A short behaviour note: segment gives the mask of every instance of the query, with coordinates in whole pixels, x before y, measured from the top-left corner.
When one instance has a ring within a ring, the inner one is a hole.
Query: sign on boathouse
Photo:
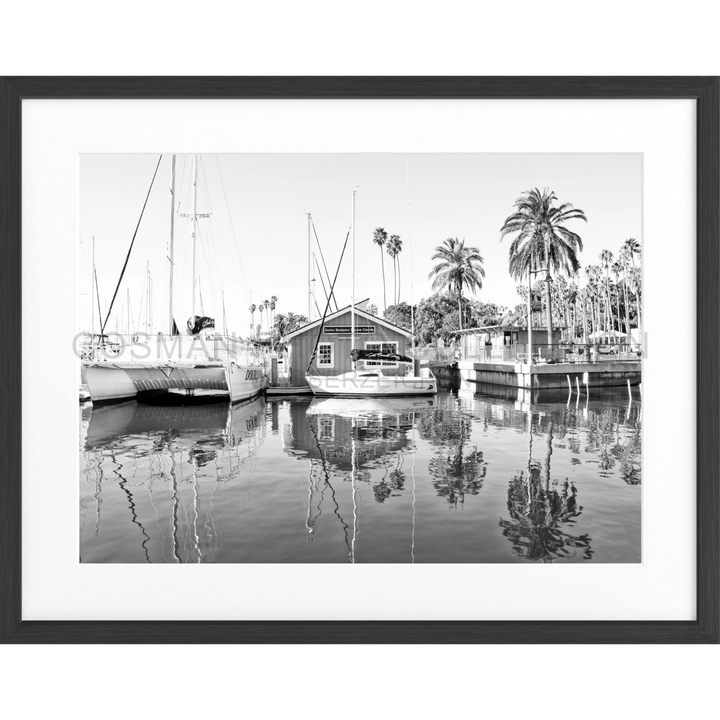
[[[336,326],[326,326],[324,329],[324,334],[349,334],[353,331],[350,325],[338,325]],[[358,335],[371,334],[369,335],[375,334],[376,330],[374,325],[368,325],[364,326],[355,326],[355,333]]]

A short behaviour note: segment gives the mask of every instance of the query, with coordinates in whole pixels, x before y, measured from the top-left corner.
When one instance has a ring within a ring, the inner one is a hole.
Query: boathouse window
[[[333,440],[335,433],[334,418],[319,416],[318,421],[319,439],[324,440]]]
[[[319,343],[317,365],[319,367],[330,368],[334,368],[334,358],[333,343]]]
[[[365,349],[378,352],[398,354],[398,342],[388,342],[366,341],[365,344]],[[365,363],[366,368],[379,366],[389,368],[397,368],[399,363],[384,361],[376,361],[366,360]]]

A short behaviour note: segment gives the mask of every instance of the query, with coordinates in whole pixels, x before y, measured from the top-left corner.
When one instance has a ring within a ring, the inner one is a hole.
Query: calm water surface
[[[161,407],[130,403],[81,411],[80,457],[80,560],[87,563],[435,562],[439,563],[578,562],[622,563],[640,562],[641,498],[641,402],[637,394],[630,403],[627,390],[591,392],[589,400],[577,394],[527,398],[505,388],[485,388],[494,395],[460,396],[447,392],[430,399],[359,400],[319,399],[258,400],[231,409],[226,403],[189,407]]]

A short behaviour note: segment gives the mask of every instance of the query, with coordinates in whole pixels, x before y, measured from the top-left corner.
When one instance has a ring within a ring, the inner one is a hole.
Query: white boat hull
[[[433,377],[403,376],[389,376],[351,372],[336,376],[306,376],[306,380],[315,396],[361,397],[424,396],[437,394],[437,380]]]
[[[391,416],[435,408],[435,400],[431,395],[426,396],[380,397],[363,398],[359,397],[348,398],[322,397],[314,398],[306,410],[306,415],[333,415],[341,417],[350,418],[384,415]]]
[[[141,393],[157,395],[167,392],[182,392],[188,395],[211,395],[227,396],[233,403],[252,398],[264,391],[267,385],[267,377],[264,367],[259,365],[239,365],[232,361],[216,362],[203,363],[171,362],[157,364],[153,363],[100,362],[87,364],[85,368],[88,390],[93,403],[111,402],[135,398]]]

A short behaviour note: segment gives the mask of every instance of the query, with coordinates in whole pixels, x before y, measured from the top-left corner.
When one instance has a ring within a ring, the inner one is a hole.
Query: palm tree
[[[267,324],[268,330],[269,332],[270,326],[269,313],[270,301],[266,299],[263,304],[264,310],[265,310],[268,323]]]
[[[631,259],[633,271],[633,277],[635,274],[635,265],[634,258],[636,253],[639,257],[641,253],[641,248],[639,242],[634,238],[630,238],[624,242],[623,247],[627,252]],[[634,280],[634,284],[637,288],[636,298],[637,306],[637,321],[639,334],[641,331],[641,325],[642,327],[641,314],[640,287],[639,276],[636,283]]]
[[[501,229],[501,240],[508,235],[516,234],[509,251],[509,271],[514,280],[519,280],[534,269],[540,269],[543,265],[546,273],[546,306],[548,344],[552,346],[552,307],[550,287],[551,273],[564,272],[569,275],[576,273],[580,266],[577,255],[583,248],[580,236],[566,228],[564,223],[574,219],[587,220],[584,212],[567,203],[555,207],[556,195],[548,189],[541,191],[536,188],[525,192],[514,203],[516,211],[506,219]]]
[[[596,307],[596,300],[599,296],[598,290],[600,274],[600,269],[598,266],[590,265],[585,268],[587,279],[587,295],[590,309],[591,327],[591,335],[599,330],[600,322],[600,309],[598,304]]]
[[[387,310],[386,299],[385,279],[384,270],[384,259],[383,248],[388,238],[387,233],[382,227],[378,227],[374,230],[373,237],[373,243],[377,245],[381,253],[381,260],[383,283],[383,290],[384,310]]]
[[[444,290],[455,293],[457,297],[459,317],[459,328],[463,330],[462,317],[462,295],[464,286],[473,293],[482,288],[482,280],[485,276],[483,265],[484,261],[477,247],[465,247],[464,240],[460,241],[456,238],[447,238],[442,245],[436,247],[435,252],[431,259],[439,261],[427,276],[433,278],[432,287],[433,291]]]
[[[588,340],[587,315],[587,311],[589,299],[589,289],[586,287],[579,291],[579,295],[581,304],[582,319],[583,333],[582,340],[583,338],[583,344],[586,344]]]
[[[392,235],[387,242],[386,247],[387,253],[393,260],[394,282],[394,295],[393,304],[399,304],[399,294],[398,289],[399,285],[398,281],[399,275],[399,265],[398,256],[402,249],[402,242],[399,235]]]
[[[287,314],[279,313],[274,317],[274,326],[278,333],[279,338],[307,324],[308,320],[306,316],[296,314],[292,312],[288,312]]]
[[[620,289],[619,280],[622,269],[622,264],[619,260],[613,263],[612,268],[613,274],[615,278],[615,294],[618,330],[621,330],[620,301]]]
[[[635,295],[638,315],[637,321],[637,325],[639,332],[642,324],[640,312],[641,304],[641,281],[639,268],[632,268],[629,277],[629,287],[632,293]]]
[[[630,333],[629,308],[628,297],[628,286],[627,275],[629,256],[629,252],[624,245],[620,251],[619,255],[622,268],[623,278],[623,293],[625,309],[625,331],[629,339]]]
[[[606,296],[605,300],[606,306],[606,330],[609,334],[613,326],[613,322],[610,298],[609,277],[609,271],[613,261],[613,253],[609,250],[603,250],[600,255],[601,266],[606,270]]]
[[[257,309],[257,307],[255,304],[251,304],[249,308],[251,315],[251,330],[253,329],[254,325],[254,313]]]
[[[270,299],[270,309],[272,313],[272,324],[274,324],[275,310],[278,298],[276,298],[278,297],[273,295]]]
[[[570,312],[572,323],[571,335],[570,336],[573,343],[576,341],[577,329],[577,303],[579,291],[576,283],[572,282],[568,287],[567,296],[569,307],[571,307],[571,312]]]

